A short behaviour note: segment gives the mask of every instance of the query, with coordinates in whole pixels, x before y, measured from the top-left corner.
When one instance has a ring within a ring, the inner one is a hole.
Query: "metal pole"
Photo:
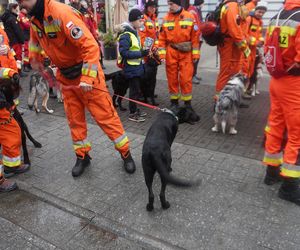
[[[106,32],[108,32],[110,26],[109,25],[109,0],[105,0],[105,13],[106,27]]]

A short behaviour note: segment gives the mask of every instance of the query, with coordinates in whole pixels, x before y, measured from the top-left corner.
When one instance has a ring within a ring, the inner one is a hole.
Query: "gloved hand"
[[[19,84],[20,77],[18,73],[15,73],[12,77],[11,79],[13,83],[20,85]]]
[[[80,82],[79,86],[84,92],[88,92],[92,90],[93,89],[92,85],[89,84],[84,82]]]
[[[7,55],[8,53],[8,46],[4,45],[0,45],[0,55]]]
[[[145,57],[149,55],[150,51],[149,49],[145,49],[147,50],[143,50],[141,51],[142,57]]]

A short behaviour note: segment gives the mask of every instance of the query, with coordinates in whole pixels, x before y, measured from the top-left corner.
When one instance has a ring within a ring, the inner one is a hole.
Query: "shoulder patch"
[[[70,33],[72,38],[76,40],[82,37],[83,33],[82,29],[80,27],[76,26],[75,26],[71,29]]]
[[[66,25],[67,28],[70,29],[74,26],[73,22],[71,21],[69,21]]]
[[[199,28],[197,24],[194,25],[194,30],[197,31],[199,30]]]
[[[1,33],[0,35],[0,45],[2,45],[4,41],[4,37]]]

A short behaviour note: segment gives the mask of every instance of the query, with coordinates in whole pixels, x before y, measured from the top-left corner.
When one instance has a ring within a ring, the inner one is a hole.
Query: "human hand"
[[[144,50],[142,50],[141,53],[142,53],[142,57],[148,56],[150,52],[150,50],[148,49]]]
[[[80,82],[79,86],[84,92],[88,92],[92,90],[93,89],[92,85],[88,84],[84,82]]]

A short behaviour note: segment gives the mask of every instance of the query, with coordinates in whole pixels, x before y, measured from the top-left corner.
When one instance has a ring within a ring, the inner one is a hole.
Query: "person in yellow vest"
[[[119,42],[119,48],[118,65],[122,64],[125,77],[129,82],[129,98],[137,101],[140,96],[140,79],[144,74],[144,66],[142,60],[142,58],[149,55],[149,50],[143,50],[141,46],[140,41],[138,34],[138,30],[140,29],[143,24],[143,16],[142,12],[138,9],[132,9],[129,14],[129,23],[126,22],[122,24],[122,31],[118,38]],[[129,120],[136,122],[144,122],[145,120],[146,113],[139,110],[134,102],[129,102],[129,108],[130,112],[129,116]]]

